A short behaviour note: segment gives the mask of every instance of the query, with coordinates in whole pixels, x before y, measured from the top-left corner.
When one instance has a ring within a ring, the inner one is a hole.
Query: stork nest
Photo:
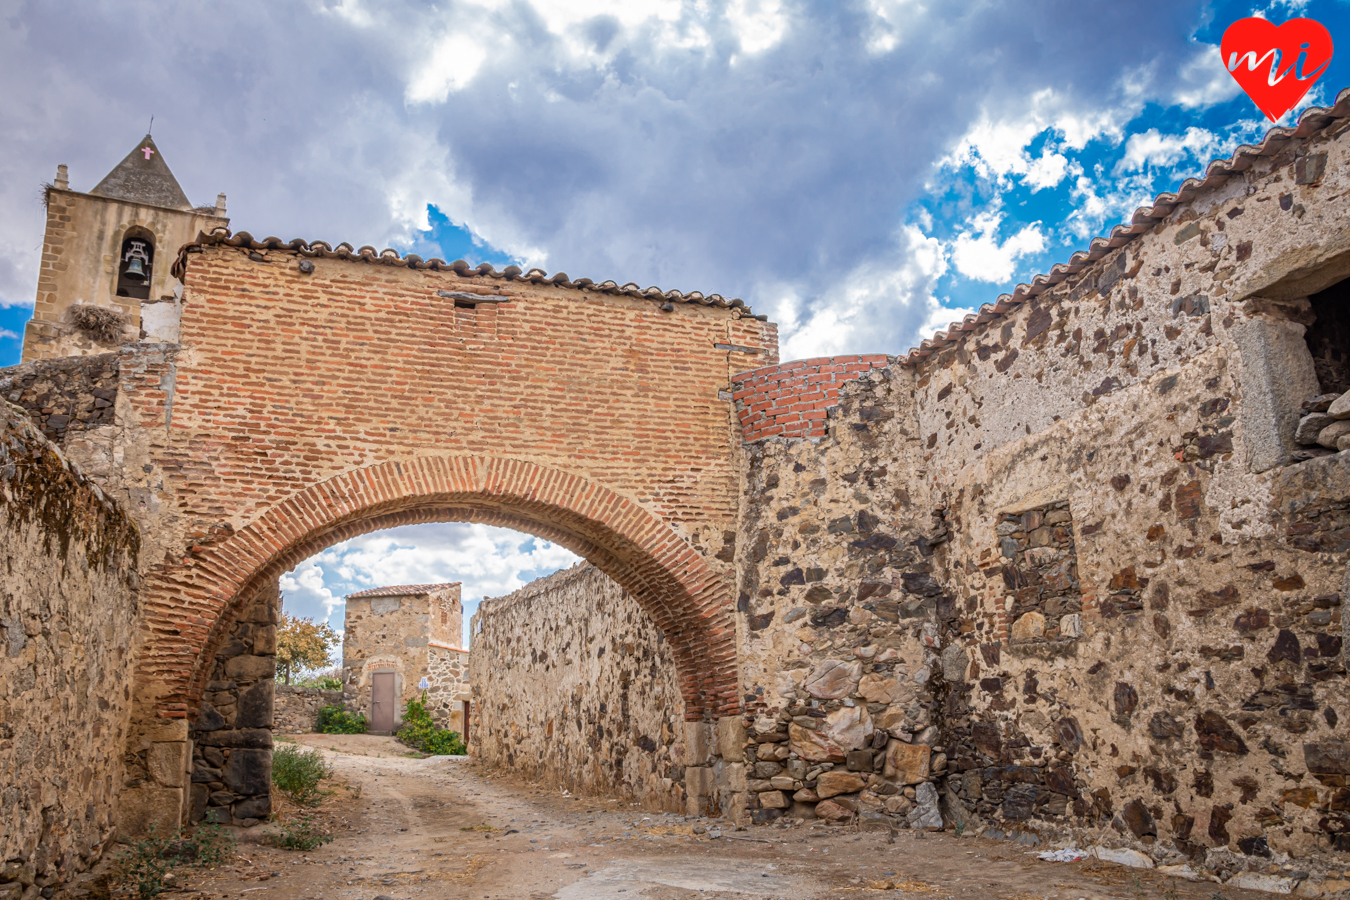
[[[126,316],[121,311],[95,306],[78,304],[69,308],[71,321],[75,328],[89,336],[99,343],[111,344],[120,343],[128,323]]]

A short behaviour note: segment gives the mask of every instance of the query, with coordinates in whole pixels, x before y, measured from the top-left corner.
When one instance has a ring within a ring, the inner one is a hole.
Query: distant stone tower
[[[89,194],[70,190],[66,165],[59,165],[55,182],[46,193],[47,219],[34,314],[26,329],[21,361],[107,352],[121,343],[146,336],[153,340],[176,340],[175,280],[169,270],[178,249],[202,232],[228,224],[223,193],[212,207],[192,206],[150,136],[146,136]],[[160,319],[173,333],[157,334],[155,330]]]

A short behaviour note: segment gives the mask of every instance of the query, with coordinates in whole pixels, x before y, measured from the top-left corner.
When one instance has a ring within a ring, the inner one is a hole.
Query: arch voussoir
[[[453,456],[388,461],[344,472],[284,499],[229,537],[193,548],[184,564],[170,567],[148,578],[146,639],[138,666],[142,676],[160,682],[156,714],[164,718],[194,715],[216,648],[231,626],[239,604],[264,583],[328,546],[372,530],[431,521],[477,521],[525,530],[568,547],[593,562],[632,594],[671,640],[688,718],[727,715],[739,711],[735,638],[730,592],[721,575],[665,522],[635,502],[582,476],[514,458]]]

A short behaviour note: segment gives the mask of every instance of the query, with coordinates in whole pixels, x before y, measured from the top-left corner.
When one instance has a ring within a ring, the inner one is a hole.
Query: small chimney
[[[226,217],[226,194],[222,193],[219,193],[216,200],[215,209],[215,214],[220,217]]]
[[[59,164],[57,168],[57,173],[54,183],[54,187],[61,190],[68,190],[69,186],[68,177],[68,168],[66,164]]]

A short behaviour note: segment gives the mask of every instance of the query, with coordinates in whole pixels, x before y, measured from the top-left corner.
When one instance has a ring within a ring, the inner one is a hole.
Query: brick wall
[[[738,373],[733,380],[733,395],[744,441],[750,442],[769,437],[818,438],[824,436],[827,411],[838,405],[840,386],[872,370],[888,366],[890,358],[883,354],[849,355],[793,361]]]
[[[253,580],[354,533],[407,521],[486,520],[546,536],[582,553],[629,587],[679,642],[691,714],[738,703],[725,567],[716,557],[736,521],[735,427],[718,395],[730,387],[733,352],[716,346],[761,347],[768,360],[776,357],[775,330],[738,309],[687,303],[669,309],[642,297],[466,272],[424,270],[357,260],[314,258],[313,274],[300,272],[301,254],[290,250],[210,245],[186,256],[182,346],[156,383],[173,387],[169,404],[155,390],[130,393],[132,415],[145,428],[169,427],[152,455],[173,507],[161,525],[192,551],[181,562],[162,567],[149,600],[151,641],[141,665],[151,715],[188,715],[205,678],[197,662],[228,628],[229,601]],[[507,301],[463,311],[439,292],[475,292]]]

